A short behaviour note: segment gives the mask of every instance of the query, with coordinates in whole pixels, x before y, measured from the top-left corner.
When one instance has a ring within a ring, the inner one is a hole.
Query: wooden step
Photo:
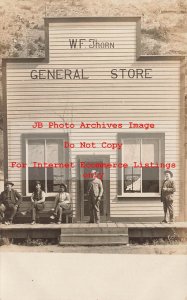
[[[85,224],[77,227],[75,223],[74,226],[68,227],[62,227],[61,230],[60,240],[59,241],[59,245],[122,245],[127,244],[129,243],[128,228],[126,225],[120,226],[115,225],[117,224]]]
[[[97,224],[75,223],[70,225],[66,224],[62,225],[61,231],[62,235],[63,233],[70,234],[90,234],[99,233],[103,234],[107,233],[108,234],[113,233],[124,234],[128,234],[128,227],[126,224],[118,223],[103,223]]]

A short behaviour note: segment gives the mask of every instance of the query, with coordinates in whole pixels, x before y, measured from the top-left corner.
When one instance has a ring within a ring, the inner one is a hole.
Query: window
[[[57,192],[59,188],[59,184],[66,180],[65,168],[59,167],[58,163],[65,163],[65,156],[63,142],[64,144],[64,139],[60,138],[61,139],[53,138],[32,138],[27,138],[25,143],[26,147],[26,159],[27,165],[26,174],[26,194],[33,192],[35,185],[35,181],[38,180],[41,182],[42,188],[46,193],[50,193]],[[43,162],[49,163],[56,164],[56,167],[45,167]]]
[[[120,195],[125,196],[151,196],[159,195],[160,190],[161,176],[161,169],[157,166],[160,162],[164,162],[163,158],[164,150],[163,134],[155,134],[149,135],[145,134],[130,134],[122,134],[120,141],[123,145],[121,152],[120,161],[127,163],[129,167],[121,169],[121,174],[119,173],[121,180],[120,187],[121,191]],[[152,162],[152,167],[149,166]]]

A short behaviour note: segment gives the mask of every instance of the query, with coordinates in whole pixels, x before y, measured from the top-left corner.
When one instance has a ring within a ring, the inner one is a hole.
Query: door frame
[[[77,202],[76,200],[77,205],[76,214],[76,218],[78,222],[84,222],[83,209],[82,204],[82,200],[84,197],[84,188],[83,186],[84,182],[84,178],[80,178],[81,173],[80,162],[80,161],[93,162],[101,161],[104,163],[110,163],[110,155],[104,155],[96,154],[94,155],[77,155]],[[110,218],[110,168],[105,168],[104,171],[103,181],[104,195],[104,216],[101,218],[105,220],[103,221],[108,221]],[[91,168],[90,171],[91,173]]]

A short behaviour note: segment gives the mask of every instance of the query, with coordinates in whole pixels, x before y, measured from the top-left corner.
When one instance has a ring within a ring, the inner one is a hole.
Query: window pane
[[[123,146],[123,150],[124,156],[123,158],[125,162],[132,166],[134,162],[140,162],[140,140],[138,139],[129,140],[131,139],[127,140],[125,140]]]
[[[46,143],[47,162],[52,163],[65,163],[65,161],[63,157],[63,140],[48,140]],[[57,192],[59,189],[59,184],[63,182],[65,182],[65,169],[63,168],[57,168],[53,167],[55,168],[47,168],[47,192]]]
[[[43,163],[44,161],[44,151],[45,141],[43,140],[29,140],[28,143],[28,167],[29,165],[28,172],[28,189],[29,193],[32,193],[33,192],[35,188],[35,184],[36,180],[39,180],[40,181],[42,185],[42,189],[46,190],[45,189],[45,169],[42,167],[37,167],[33,168],[33,162]]]
[[[44,161],[48,163],[65,163],[63,156],[63,139],[56,140],[52,139],[46,140],[46,143],[44,139],[42,140],[28,140],[28,163],[29,169],[28,167],[29,192],[32,192],[35,186],[35,181],[40,180],[43,186],[43,189],[47,192],[57,192],[59,189],[59,184],[65,181],[65,168],[46,168],[41,167],[37,168],[33,168],[33,162],[44,163]],[[47,182],[47,187],[45,186],[45,182]],[[44,177],[47,176],[47,178]]]
[[[44,145],[45,145],[44,141],[43,141],[32,140],[28,141],[28,164],[31,168],[33,166],[33,162],[37,162],[42,163],[44,162]]]
[[[47,141],[46,145],[47,147],[47,151],[46,151],[47,153],[46,158],[47,162],[54,163],[58,163],[59,161],[59,145],[58,141],[54,141],[50,140],[51,141]]]
[[[135,168],[129,167],[124,169],[124,191],[125,193],[134,192],[141,192],[141,169],[139,168]]]
[[[60,168],[48,168],[47,171],[47,192],[56,192],[60,189],[59,188],[60,183],[65,182],[65,178],[64,169]]]
[[[148,162],[152,162],[154,163],[159,162],[159,140],[147,139],[143,139],[142,142],[142,162],[144,163]]]
[[[41,182],[41,186],[44,191],[45,189],[45,169],[43,168],[35,168],[29,167],[28,170],[29,188],[28,186],[29,192],[30,193],[32,193],[34,191],[35,187],[36,183],[35,185],[36,180],[39,180]]]
[[[155,192],[153,193],[158,193],[159,191],[159,168],[143,168],[142,171],[142,192],[146,193]]]

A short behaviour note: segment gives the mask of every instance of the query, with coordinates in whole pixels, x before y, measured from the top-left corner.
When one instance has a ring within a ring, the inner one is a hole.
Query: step
[[[126,227],[116,228],[118,227],[108,227],[110,228],[104,227],[92,227],[88,228],[84,227],[74,227],[64,228],[62,224],[61,233],[62,234],[97,234],[111,234],[115,233],[120,234],[128,234],[128,228]]]
[[[73,234],[61,234],[60,237],[59,245],[94,245],[124,245],[129,243],[129,239],[128,234]]]
[[[74,226],[65,228],[61,228],[61,233],[60,238],[59,245],[122,245],[127,244],[129,243],[128,228],[127,226],[113,226],[108,224],[107,226],[105,225],[100,224],[98,225],[94,224],[87,226],[86,224],[83,226]]]

